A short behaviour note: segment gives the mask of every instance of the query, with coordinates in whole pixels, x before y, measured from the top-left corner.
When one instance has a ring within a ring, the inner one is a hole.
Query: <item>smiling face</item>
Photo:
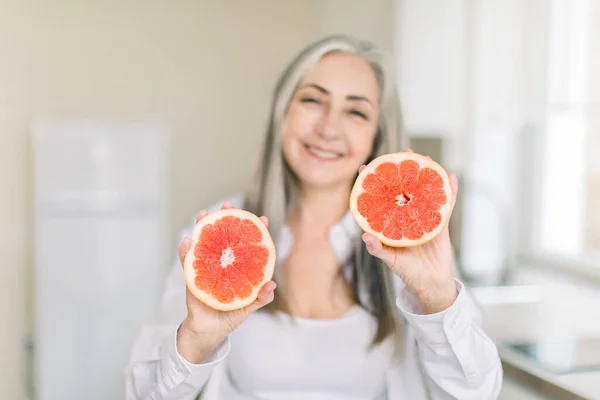
[[[375,73],[369,64],[357,55],[341,53],[333,53],[324,57],[299,85],[291,100],[284,123],[283,142],[283,150],[285,158],[303,186],[325,187],[351,184],[356,176],[358,169],[370,156],[377,130],[379,114],[379,87]]]

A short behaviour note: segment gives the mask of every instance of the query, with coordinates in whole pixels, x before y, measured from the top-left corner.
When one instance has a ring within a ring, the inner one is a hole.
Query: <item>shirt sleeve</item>
[[[229,350],[229,338],[219,345],[203,364],[191,364],[177,352],[176,339],[177,331],[186,314],[185,297],[185,282],[181,266],[177,263],[168,278],[159,308],[151,320],[142,327],[134,343],[133,348],[125,373],[126,400],[191,400],[196,398],[209,379],[214,369],[226,356]]]
[[[483,330],[481,314],[467,290],[461,282],[456,280],[459,293],[454,303],[444,311],[427,315],[423,313],[417,300],[407,288],[402,288],[396,301],[397,305],[413,333],[417,343],[418,355],[432,398],[436,399],[487,400],[497,399],[502,385],[502,368],[496,345]]]

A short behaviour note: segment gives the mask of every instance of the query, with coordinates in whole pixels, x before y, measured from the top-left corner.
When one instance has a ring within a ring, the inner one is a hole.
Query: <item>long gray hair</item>
[[[285,223],[292,198],[298,190],[298,183],[283,154],[282,147],[282,131],[288,106],[300,82],[315,67],[322,57],[333,52],[345,52],[359,55],[370,64],[376,75],[380,88],[380,115],[372,153],[367,162],[380,155],[398,150],[403,143],[401,112],[391,65],[373,44],[345,35],[336,35],[324,38],[311,44],[300,52],[284,71],[275,87],[266,136],[258,162],[256,180],[252,182],[245,197],[246,201],[245,208],[258,215],[266,215],[269,219],[269,230],[274,238],[278,238],[281,230]],[[355,250],[350,263],[352,267],[350,284],[355,301],[373,314],[378,322],[377,331],[373,340],[373,345],[378,344],[391,334],[402,336],[395,305],[395,293],[392,272],[379,260],[368,253],[362,240],[358,235],[355,239]],[[275,268],[274,279],[278,285],[275,300],[266,309],[288,311],[285,294],[285,286],[282,286],[281,268]]]

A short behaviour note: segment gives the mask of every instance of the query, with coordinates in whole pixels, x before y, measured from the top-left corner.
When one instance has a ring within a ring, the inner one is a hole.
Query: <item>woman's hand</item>
[[[453,304],[458,294],[452,271],[452,251],[447,223],[442,232],[430,241],[418,246],[406,248],[393,248],[382,244],[378,238],[371,234],[365,232],[362,237],[366,244],[367,250],[370,254],[381,259],[405,283],[407,288],[416,296],[424,313],[431,314],[445,310]],[[458,182],[455,174],[450,174],[450,179],[454,204],[458,189]]]
[[[274,297],[275,282],[269,281],[263,285],[255,302],[242,309],[224,312],[213,309],[194,297],[186,286],[186,294],[187,316],[181,325],[177,333],[177,348],[179,353],[188,361],[195,364],[202,363],[234,329],[238,327],[252,313],[272,301]],[[179,254],[182,267],[186,253],[190,250],[191,241],[188,236],[180,243]],[[196,217],[196,223],[207,215],[207,211],[200,211]],[[231,203],[227,202],[222,205],[222,209],[233,208]],[[267,218],[262,216],[261,220],[268,226]]]

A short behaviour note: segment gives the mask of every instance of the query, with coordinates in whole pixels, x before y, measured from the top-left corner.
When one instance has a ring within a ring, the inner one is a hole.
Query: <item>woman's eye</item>
[[[317,99],[310,97],[304,97],[306,98],[302,98],[300,101],[304,103],[317,103],[318,105],[319,101]]]
[[[356,110],[351,110],[350,113],[351,114],[359,117],[365,120],[368,120],[368,117],[363,112]]]

